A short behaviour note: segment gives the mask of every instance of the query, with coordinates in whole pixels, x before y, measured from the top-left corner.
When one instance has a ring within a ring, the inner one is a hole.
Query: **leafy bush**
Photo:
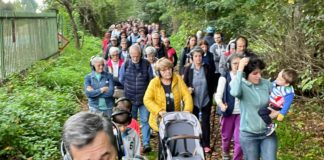
[[[20,74],[15,74],[9,77],[5,85],[0,88],[0,106],[2,109],[2,114],[0,114],[0,159],[26,159],[30,157],[34,159],[60,159],[59,149],[59,144],[61,140],[61,132],[63,124],[68,117],[81,109],[77,101],[76,97],[83,98],[82,90],[83,78],[90,71],[89,62],[90,57],[100,51],[100,40],[95,38],[86,37],[84,48],[80,51],[76,50],[70,44],[57,59],[51,59],[38,62],[25,72]]]

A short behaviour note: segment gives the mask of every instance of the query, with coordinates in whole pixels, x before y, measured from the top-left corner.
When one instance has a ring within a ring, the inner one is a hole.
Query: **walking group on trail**
[[[294,98],[294,91],[293,86],[298,74],[292,69],[282,69],[273,83],[262,77],[262,71],[266,66],[265,62],[248,48],[248,39],[243,36],[238,36],[226,44],[224,35],[213,27],[209,26],[205,29],[206,36],[202,36],[203,31],[197,31],[197,35],[189,35],[179,57],[165,31],[160,29],[160,25],[156,23],[148,24],[134,20],[123,22],[110,26],[102,42],[102,55],[91,57],[90,62],[91,72],[84,78],[84,90],[88,100],[89,111],[78,113],[68,119],[64,126],[62,148],[62,153],[65,158],[76,159],[127,159],[145,159],[145,153],[151,152],[151,132],[158,132],[158,159],[205,159],[204,155],[212,153],[210,136],[217,131],[211,130],[211,116],[212,106],[217,105],[217,116],[220,116],[221,148],[223,160],[235,159],[255,160],[259,159],[272,160],[277,159],[278,142],[275,130],[277,125],[273,120],[282,121],[287,114]],[[185,124],[174,130],[174,124]],[[188,119],[190,113],[195,115]],[[164,122],[169,122],[168,124],[161,126]]]

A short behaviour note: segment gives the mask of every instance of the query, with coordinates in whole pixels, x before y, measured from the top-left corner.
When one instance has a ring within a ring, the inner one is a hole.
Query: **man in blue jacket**
[[[150,63],[146,60],[142,58],[140,46],[135,44],[130,47],[129,51],[130,55],[130,59],[125,62],[124,63],[121,68],[120,71],[119,81],[124,85],[124,96],[132,101],[133,106],[132,107],[132,114],[133,118],[137,119],[138,109],[140,113],[140,119],[142,127],[141,128],[143,139],[144,152],[151,152],[150,141],[150,128],[148,123],[149,113],[143,103],[143,98],[148,85],[150,81],[153,77],[153,75]]]
[[[112,113],[112,108],[114,100],[113,98],[114,88],[113,76],[111,74],[104,71],[104,59],[101,57],[93,57],[90,63],[92,71],[85,77],[84,81],[84,85],[85,93],[88,98],[88,102],[89,110],[93,112],[101,112],[107,116],[110,117]]]

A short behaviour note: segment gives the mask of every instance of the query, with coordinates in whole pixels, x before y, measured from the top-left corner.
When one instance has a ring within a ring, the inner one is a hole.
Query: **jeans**
[[[110,118],[112,114],[112,110],[114,101],[113,100],[112,98],[109,98],[105,100],[107,106],[108,107],[104,109],[100,109],[99,106],[94,103],[89,102],[88,104],[89,110],[90,112],[99,113],[103,113],[103,115]]]
[[[148,123],[149,113],[149,112],[144,105],[133,105],[132,108],[132,117],[135,119],[137,119],[138,111],[139,110],[140,115],[141,129],[142,133],[143,145],[144,146],[150,145],[150,127]]]
[[[91,112],[98,113],[103,113],[103,115],[107,117],[111,117],[112,113],[112,107],[108,107],[108,109],[106,110],[100,110],[99,108],[91,107],[89,105],[89,109]]]
[[[221,128],[222,144],[222,148],[223,152],[228,153],[229,153],[230,149],[231,141],[233,137],[234,140],[234,149],[233,160],[241,160],[243,156],[243,153],[240,145],[239,136],[240,118],[240,114],[232,114],[232,115],[224,117],[223,115],[221,118]]]
[[[244,157],[245,160],[259,160],[261,155],[263,160],[276,160],[277,154],[277,150],[278,146],[276,133],[275,132],[271,135],[269,136],[265,136],[265,134],[257,134],[240,131],[240,141],[241,147],[243,151]]]

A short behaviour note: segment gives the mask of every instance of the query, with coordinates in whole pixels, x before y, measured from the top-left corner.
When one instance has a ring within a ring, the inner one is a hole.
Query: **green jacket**
[[[256,85],[248,81],[243,77],[243,73],[240,71],[238,71],[236,77],[231,81],[230,86],[231,87],[230,94],[235,97],[237,97],[240,101],[241,120],[240,121],[240,131],[242,131],[256,134],[260,134],[266,132],[266,125],[259,115],[258,116],[258,111],[260,108],[268,106],[269,102],[269,96],[271,87],[271,83],[268,80],[261,78],[260,83]]]

